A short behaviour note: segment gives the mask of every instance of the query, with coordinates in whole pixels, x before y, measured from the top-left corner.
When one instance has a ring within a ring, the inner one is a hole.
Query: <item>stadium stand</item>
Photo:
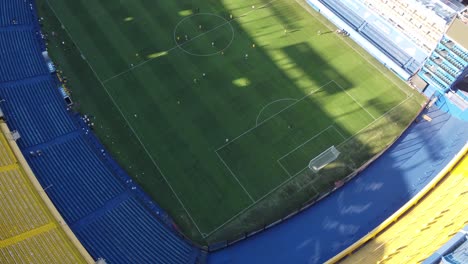
[[[16,158],[8,143],[4,134],[0,132],[0,263],[93,263],[92,257],[84,249],[68,228],[62,224],[63,222],[58,213],[54,214],[50,212],[55,210],[47,197],[41,197],[36,190],[34,185],[27,176],[28,169],[23,169],[23,165],[28,166],[25,162],[21,164]],[[2,130],[5,131],[6,125],[2,123]],[[10,140],[10,144],[15,145],[14,141]]]
[[[380,16],[400,30],[403,34],[428,53],[432,51],[437,44],[444,32],[447,25],[453,17],[463,6],[456,3],[452,4],[448,1],[439,1],[435,0],[423,1],[384,0],[375,1],[368,0],[361,1],[370,9],[379,14]]]
[[[73,223],[79,219],[91,213],[102,206],[108,201],[117,196],[124,191],[124,188],[106,167],[93,151],[80,134],[75,132],[70,134],[65,135],[62,142],[56,142],[49,144],[42,144],[26,150],[31,154],[27,158],[32,168],[41,175],[47,175],[47,177],[39,177],[45,187],[53,183],[55,188],[50,188],[48,193],[52,199],[56,202],[58,207],[63,209],[62,214],[69,223]],[[36,154],[39,151],[43,152],[40,156]]]
[[[71,132],[76,129],[76,125],[71,118],[63,109],[62,97],[56,91],[54,81],[47,75],[41,76],[16,82],[0,83],[0,98],[4,100],[1,106],[3,111],[9,116],[8,122],[12,130],[17,130],[23,124],[27,124],[21,127],[21,135],[22,139],[18,142],[21,147],[25,147],[47,142],[57,137]],[[35,123],[29,122],[36,119]]]
[[[44,74],[48,72],[47,66],[45,64],[38,44],[37,43],[37,32],[30,26],[13,26],[4,28],[0,28],[0,45],[2,48],[0,54],[1,65],[0,68],[0,82],[19,80]]]
[[[406,80],[410,75],[415,73],[423,63],[431,49],[419,47],[413,39],[403,33],[412,34],[407,32],[392,19],[387,19],[386,11],[382,9],[394,1],[385,1],[381,6],[375,3],[371,4],[370,1],[348,0],[339,1],[327,0],[306,0],[313,8],[321,13],[337,26],[344,29],[349,30],[350,37],[367,50],[376,58],[388,67],[392,69],[402,78]],[[395,18],[397,22],[404,19],[400,18]],[[373,51],[375,48],[380,52]]]
[[[371,25],[367,24],[362,27],[361,31],[363,35],[376,45],[380,46],[386,54],[392,58],[402,66],[406,64],[412,58],[403,51],[394,43],[388,41],[384,35],[377,29]]]
[[[325,5],[333,10],[336,10],[338,16],[339,16],[346,21],[356,29],[357,29],[362,25],[364,24],[365,20],[348,8],[345,3],[343,3],[340,1],[322,1],[324,5]]]
[[[144,193],[116,163],[77,114],[70,111],[61,97],[57,78],[50,73],[42,54],[43,45],[33,2],[29,0],[0,0],[0,105],[11,128],[19,133],[18,144],[47,194],[93,259],[103,258],[110,263],[198,263],[205,254],[178,233],[166,213],[148,198]],[[420,118],[401,136],[391,148],[359,175],[312,207],[278,225],[209,256],[209,263],[294,263],[323,262],[345,249],[381,223],[424,188],[468,141],[468,124],[435,107],[423,112],[433,120],[429,123]],[[54,220],[47,212],[29,185],[21,166],[0,145],[0,193],[3,203],[0,209],[0,262],[9,263],[35,262],[78,263],[89,260],[79,254],[60,227],[63,223]],[[348,23],[355,26],[361,21],[351,15],[348,7],[329,0],[319,0],[346,14]],[[410,60],[403,64],[406,70],[412,73]],[[395,60],[404,61],[398,54],[393,56]],[[376,33],[370,30],[369,35]]]
[[[420,263],[429,257],[432,253],[449,240],[451,236],[467,224],[467,220],[468,205],[467,201],[468,189],[468,157],[466,157],[433,189],[397,221],[364,245],[358,250],[350,255],[340,263],[361,263],[364,261],[372,263]]]
[[[1,8],[0,39],[0,107],[8,124],[16,134],[17,143],[43,188],[67,223],[94,259],[103,258],[109,263],[195,263],[202,254],[200,250],[181,235],[168,215],[143,192],[106,152],[89,127],[78,114],[72,112],[67,106],[60,93],[60,84],[56,76],[52,74],[42,53],[44,45],[35,13],[34,3],[29,0],[0,0],[0,7],[8,6],[7,10]],[[54,246],[63,239],[62,234],[52,232],[54,225],[44,225],[45,219],[38,216],[36,211],[21,211],[26,204],[13,204],[2,213],[13,214],[12,208],[18,208],[17,217],[28,216],[32,220],[23,227],[10,228],[11,232],[25,231],[26,226],[33,230],[38,227],[40,234],[13,244],[2,253],[13,256],[19,251],[34,254],[39,254],[62,249],[67,247],[66,243]],[[22,189],[16,171],[2,172],[0,167],[0,179],[9,182],[17,182]],[[43,247],[52,246],[41,251],[31,246],[36,243]],[[18,13],[17,23],[11,23],[9,16],[16,16]],[[74,263],[64,256],[63,260],[55,263]],[[7,158],[0,153],[0,162],[8,162]],[[18,258],[25,260],[31,259],[23,255]],[[7,201],[15,197],[7,196]]]
[[[278,225],[274,225],[264,231],[209,255],[208,263],[323,263],[339,253],[366,235],[403,206],[428,185],[468,142],[468,124],[433,106],[422,113],[417,119],[390,148],[358,175],[341,187],[312,206]],[[433,121],[425,121],[421,115],[428,115]]]
[[[427,96],[435,95],[439,98],[439,102],[445,103],[444,109],[463,120],[468,120],[468,86],[465,79],[468,74],[468,42],[466,36],[468,29],[468,20],[465,15],[468,14],[468,10],[465,11],[457,15],[450,24],[446,32],[442,37],[430,56],[426,61],[416,77],[424,81],[423,88],[423,93]]]
[[[31,13],[31,9],[32,7],[29,1],[21,0],[10,0],[8,1],[0,1],[0,27],[11,25],[15,25],[30,24],[33,22],[33,16]]]

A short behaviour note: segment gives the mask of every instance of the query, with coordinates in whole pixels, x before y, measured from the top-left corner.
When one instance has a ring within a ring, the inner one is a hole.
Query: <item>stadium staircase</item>
[[[11,130],[18,132],[20,136],[17,142],[40,183],[74,233],[95,260],[102,258],[111,263],[196,263],[204,254],[178,232],[174,223],[164,210],[154,203],[111,157],[80,116],[68,108],[59,90],[60,83],[55,75],[51,73],[42,54],[44,45],[37,18],[34,3],[30,0],[0,0],[0,107]],[[30,221],[42,221],[40,217],[30,212],[29,217]],[[0,168],[0,180],[18,181],[4,176]],[[60,239],[46,232],[40,232],[52,239]],[[53,249],[57,243],[44,243]],[[21,243],[16,243],[17,250],[22,250]],[[65,259],[63,263],[74,263]],[[10,210],[17,205],[11,205]],[[29,224],[35,229],[36,225]],[[6,212],[7,216],[13,212]]]

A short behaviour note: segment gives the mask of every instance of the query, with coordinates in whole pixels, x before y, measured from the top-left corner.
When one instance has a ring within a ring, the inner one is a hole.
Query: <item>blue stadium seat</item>
[[[92,255],[104,255],[109,263],[189,263],[193,252],[191,245],[187,243],[170,231],[158,221],[133,198],[129,198],[101,217],[90,223],[77,232],[79,238]]]
[[[364,22],[364,19],[354,13],[353,11],[346,7],[347,6],[340,1],[332,0],[320,0],[323,4],[332,10],[334,10],[336,15],[337,15],[345,21],[351,26],[355,29],[359,28]]]
[[[17,30],[13,30],[14,26],[10,28],[0,28],[0,82],[19,80],[48,73],[48,69],[45,63],[39,46],[38,37],[32,28],[26,28],[22,27]]]
[[[403,51],[391,41],[389,40],[376,29],[372,25],[367,24],[366,26],[362,28],[361,33],[370,41],[380,48],[382,52],[386,53],[391,58],[400,65],[403,65],[411,59],[411,57]]]
[[[35,154],[39,148],[42,154],[40,156],[36,154],[32,155],[25,153],[31,166],[41,183],[45,187],[52,186],[46,190],[48,194],[56,204],[56,205],[69,224],[74,222],[99,208],[115,196],[124,191],[123,187],[101,161],[79,133],[74,133],[69,136],[69,138],[57,144],[48,144],[32,150]]]
[[[18,24],[16,25],[31,24],[33,21],[33,15],[31,11],[31,2],[28,0],[0,0],[0,27],[5,26],[13,25]]]
[[[69,114],[66,112],[64,100],[60,97],[56,86],[49,74],[35,79],[13,83],[0,84],[0,97],[4,100],[1,105],[2,109],[8,117],[8,121],[10,129],[19,131],[21,138],[18,142],[20,145],[26,147],[46,142],[77,129]]]
[[[34,4],[28,0],[0,0],[0,105],[10,129],[18,131],[21,136],[18,143],[36,176],[59,211],[94,259],[103,258],[110,263],[195,263],[201,254],[200,250],[180,236],[172,225],[172,220],[152,201],[108,155],[101,145],[78,116],[67,111],[65,103],[59,92],[56,78],[50,74],[42,54],[44,46],[40,39],[39,26],[34,19]]]

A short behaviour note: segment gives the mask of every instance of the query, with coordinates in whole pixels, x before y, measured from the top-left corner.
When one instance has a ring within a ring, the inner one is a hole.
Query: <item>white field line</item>
[[[310,141],[316,138],[322,134],[329,129],[333,127],[333,125],[331,125],[326,128],[315,134],[312,138],[308,139],[301,144],[284,155],[277,160],[278,161],[280,162],[281,160],[289,155],[293,152],[300,148],[304,145],[308,143]]]
[[[181,44],[178,44],[171,48],[163,52],[168,52],[172,51],[205,35],[209,33],[218,29],[219,28],[231,23],[231,21],[233,21],[237,19],[235,16],[232,20],[228,20],[225,22],[207,31],[197,35]],[[135,65],[132,67],[119,73],[104,80],[103,79],[103,83],[107,83],[109,81],[129,72],[155,59],[157,59],[157,57],[153,58],[151,58],[144,61]],[[271,4],[278,0],[271,0],[271,1],[263,5],[258,8],[251,10],[241,15],[237,18],[244,17],[247,15]]]
[[[112,96],[102,81],[97,74],[97,73],[87,59],[86,61],[88,65],[96,77],[119,112],[124,119],[144,150],[151,160],[171,190],[174,194],[176,198],[183,208],[197,229],[199,233],[203,236],[204,233],[202,232],[185,206],[163,173],[161,169],[152,156],[149,152],[145,145],[137,134],[134,128],[133,128],[121,109]],[[47,3],[59,21],[62,25],[64,29],[80,53],[83,54],[81,50],[77,44],[72,37],[65,25],[61,20],[53,8],[50,4],[48,0]]]
[[[308,166],[293,175],[282,183],[273,189],[263,196],[256,200],[256,202],[250,205],[242,210],[238,213],[233,216],[225,222],[216,228],[211,231],[205,236],[204,235],[205,238],[210,236],[214,233],[219,230],[226,225],[249,209],[251,208],[264,199],[272,193],[292,180],[306,169],[308,169]],[[413,95],[410,95],[410,96],[406,98],[401,102],[383,114],[375,120],[359,131],[353,135],[349,137],[337,146],[336,145],[337,148],[345,143],[355,136],[360,133],[371,125],[379,120],[385,116],[390,112],[407,101],[413,97]],[[315,186],[313,190],[316,190]]]
[[[299,99],[291,98],[281,98],[283,99],[279,99],[271,102],[264,106],[260,111],[257,116],[255,126],[258,126],[258,120],[261,115],[262,112],[269,106],[275,103],[283,101],[296,101]]]
[[[385,116],[390,112],[404,103],[408,100],[412,98],[413,96],[414,95],[410,95],[410,96],[401,101],[400,103],[393,107],[389,110],[376,119],[372,122],[370,123],[360,130],[353,135],[349,137],[344,141],[337,146],[336,146],[337,148],[345,143],[366,129],[373,124],[381,119]]]
[[[277,162],[280,166],[286,173],[291,179],[292,176],[289,172],[278,159]]]
[[[233,216],[225,222],[216,228],[214,229],[204,237],[204,238],[208,237],[227,224],[240,215],[246,211],[251,208],[259,202],[261,201],[272,193],[293,179],[302,172],[309,167],[306,167],[303,169],[298,173],[294,175],[293,175],[288,179],[287,179],[282,183],[277,186],[267,193],[255,201],[255,202],[248,206],[243,209],[235,215]]]
[[[344,89],[341,85],[334,81],[335,84],[344,92],[356,103],[370,116],[375,120],[376,119],[364,106],[360,103],[349,93]]]
[[[306,98],[333,82],[333,79],[325,84],[307,94],[290,105],[284,108],[280,111],[264,120],[257,125],[247,130],[238,136],[226,143],[219,147],[219,148],[215,150],[218,151],[237,140],[238,139],[248,133],[275,117],[281,113],[295,105]]]
[[[221,157],[217,151],[215,151],[216,154],[221,161],[224,165],[229,171],[231,174],[236,180],[240,186],[241,186],[244,191],[248,196],[253,203],[255,203],[255,201],[250,194],[237,177],[226,163],[222,157]]]
[[[410,95],[412,94],[400,87],[400,85],[396,83],[393,79],[388,76],[388,73],[385,72],[378,67],[375,62],[370,59],[369,59],[362,54],[359,50],[352,46],[346,38],[341,39],[352,49],[358,54],[365,60],[381,73],[391,82],[399,89],[408,97],[412,96]],[[305,3],[301,0],[295,0],[298,4],[302,6],[306,11],[316,18],[319,22],[327,27],[330,31],[334,31],[333,27],[326,24],[327,23],[322,23],[315,13],[311,12],[309,8],[312,8],[306,3]],[[326,19],[328,23],[334,24],[330,21],[325,17],[321,15],[320,14],[321,18],[322,18]]]
[[[333,125],[332,125],[336,132],[345,140],[348,139]]]

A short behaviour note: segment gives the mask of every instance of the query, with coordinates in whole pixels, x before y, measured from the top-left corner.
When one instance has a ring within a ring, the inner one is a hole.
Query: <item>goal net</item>
[[[335,147],[336,146],[332,146],[314,158],[309,162],[309,169],[315,172],[319,171],[321,169],[331,162],[337,159],[340,153]]]

